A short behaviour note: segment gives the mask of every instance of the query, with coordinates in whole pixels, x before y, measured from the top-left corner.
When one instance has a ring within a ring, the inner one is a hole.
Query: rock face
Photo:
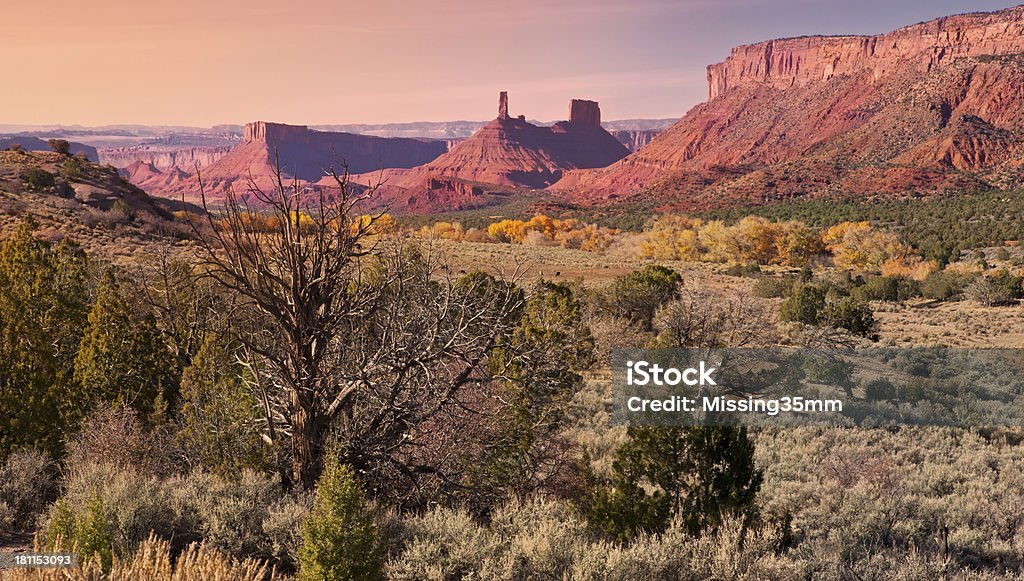
[[[570,105],[570,116],[569,123],[578,127],[582,127],[601,128],[601,115],[599,106],[597,102],[593,101],[577,99],[572,99]]]
[[[507,92],[503,91],[499,93],[499,99],[498,114],[497,118],[501,120],[505,120],[509,119],[508,106],[508,97]]]
[[[570,120],[558,122],[549,127],[535,125],[526,121],[524,116],[514,117],[509,116],[507,94],[502,92],[499,99],[498,117],[436,159],[412,170],[385,172],[386,189],[395,206],[424,211],[471,207],[486,203],[481,199],[474,199],[472,188],[458,187],[458,183],[475,185],[486,184],[492,189],[526,188],[539,189],[552,185],[566,170],[604,167],[624,157],[629,151],[601,126],[599,105],[594,101],[572,100],[570,107]],[[380,176],[370,175],[357,177],[363,183],[374,183]],[[457,197],[446,196],[451,192],[458,192]]]
[[[231,190],[243,195],[252,184],[264,190],[273,188],[275,180],[274,169],[279,158],[284,178],[312,184],[324,178],[332,167],[340,174],[346,165],[351,173],[373,172],[386,168],[408,168],[427,162],[448,151],[448,143],[444,141],[377,137],[344,133],[313,131],[306,127],[259,121],[245,125],[243,142],[201,170],[199,175],[181,176],[181,166],[173,167],[166,176],[153,161],[139,160],[143,163],[128,168],[129,177],[153,193],[164,196],[194,200],[199,196],[199,176],[209,199],[219,200]]]
[[[652,141],[662,130],[644,129],[641,130],[611,130],[608,132],[627,148],[630,152],[634,152],[638,151]]]
[[[177,169],[187,173],[193,171],[196,166],[207,167],[229,153],[234,148],[229,146],[195,147],[181,147],[142,145],[137,146],[101,149],[99,153],[100,163],[112,165],[118,168],[128,168],[139,162],[153,166],[156,170],[163,171]]]
[[[1024,160],[1024,7],[995,12],[968,14],[942,18],[877,36],[807,37],[776,40],[736,48],[724,62],[708,66],[708,99],[637,152],[604,170],[571,172],[552,188],[569,196],[593,200],[630,198],[641,194],[691,208],[737,203],[763,203],[805,195],[861,195],[980,188],[1007,181]]]

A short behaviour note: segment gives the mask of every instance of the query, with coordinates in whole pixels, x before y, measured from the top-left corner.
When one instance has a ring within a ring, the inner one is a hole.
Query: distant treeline
[[[897,231],[903,240],[916,248],[925,259],[932,259],[944,263],[957,260],[965,249],[1001,245],[1024,238],[1024,195],[1018,191],[971,194],[951,194],[928,198],[916,198],[893,200],[841,200],[831,199],[799,200],[760,207],[740,207],[706,212],[697,215],[706,218],[723,220],[728,223],[737,222],[744,217],[754,215],[776,220],[798,220],[815,227],[825,227],[841,222],[870,221],[882,228]]]

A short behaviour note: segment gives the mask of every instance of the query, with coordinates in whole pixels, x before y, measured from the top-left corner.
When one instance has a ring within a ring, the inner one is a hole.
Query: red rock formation
[[[455,188],[457,182],[474,185],[488,184],[490,189],[527,188],[544,188],[558,180],[565,170],[604,167],[624,157],[628,152],[622,144],[600,126],[600,111],[595,101],[572,100],[571,120],[557,123],[550,127],[536,126],[526,121],[524,116],[508,117],[507,96],[503,91],[499,100],[499,116],[444,154],[429,163],[411,170],[385,172],[388,196],[396,207],[408,206],[403,200],[408,197],[435,202],[454,203],[458,205],[440,205],[433,209],[465,208],[485,203],[474,198],[473,189]],[[439,183],[448,191],[459,190],[460,196],[430,196]],[[361,183],[375,183],[380,175],[356,176]]]
[[[187,172],[194,171],[196,166],[207,167],[229,153],[234,148],[230,146],[202,146],[182,147],[145,144],[127,147],[107,148],[99,150],[99,159],[101,164],[109,164],[119,168],[128,168],[136,162],[141,162],[152,165],[156,169],[162,171],[177,169]]]
[[[375,137],[345,133],[313,131],[305,127],[258,121],[245,126],[243,143],[201,170],[200,175],[184,179],[153,178],[151,171],[138,172],[141,186],[151,188],[151,193],[176,198],[196,199],[200,192],[199,181],[200,176],[208,196],[217,201],[231,189],[243,194],[252,183],[264,190],[274,187],[274,168],[279,158],[284,177],[306,183],[317,183],[333,168],[341,173],[345,164],[352,173],[370,172],[386,168],[408,168],[430,161],[449,149],[446,141]]]
[[[601,128],[601,115],[599,106],[597,102],[593,101],[577,99],[572,99],[570,105],[570,117],[569,122],[575,126],[583,126],[597,128]]]
[[[503,91],[499,95],[499,99],[498,114],[497,118],[503,120],[509,119],[508,106],[508,97],[507,92]]]
[[[693,207],[742,202],[762,202],[802,195],[842,195],[894,191],[901,187],[924,192],[959,183],[958,171],[998,170],[1024,157],[1024,59],[1024,7],[997,12],[969,14],[942,18],[877,36],[807,37],[770,41],[736,48],[725,61],[708,67],[709,101],[698,106],[639,151],[603,170],[569,172],[553,189],[575,197],[620,199],[642,192]]]
[[[638,151],[649,143],[662,131],[654,129],[638,129],[636,130],[610,130],[609,132],[625,146],[631,153]]]

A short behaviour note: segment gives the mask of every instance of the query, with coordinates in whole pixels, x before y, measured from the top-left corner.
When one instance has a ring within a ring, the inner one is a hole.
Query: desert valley
[[[1024,428],[1011,418],[1024,401],[1024,385],[1011,367],[986,375],[1009,395],[996,395],[957,375],[956,356],[973,349],[1018,352],[1024,344],[1024,7],[944,16],[877,35],[803,36],[743,44],[706,69],[706,98],[678,118],[607,119],[595,95],[570,91],[558,97],[565,119],[542,121],[516,107],[517,93],[498,85],[477,97],[496,106],[490,121],[291,125],[268,118],[204,128],[179,125],[0,125],[0,563],[4,553],[73,552],[77,568],[2,568],[0,579],[525,579],[1018,579],[1024,574]],[[667,427],[621,424],[613,415],[613,355],[621,349],[701,349],[894,350],[899,378],[877,378],[805,365],[799,375],[808,385],[842,384],[853,410],[829,426],[723,425]],[[951,401],[985,407],[987,424],[965,420],[928,426],[883,421],[864,410],[905,417],[922,408],[964,411]]]

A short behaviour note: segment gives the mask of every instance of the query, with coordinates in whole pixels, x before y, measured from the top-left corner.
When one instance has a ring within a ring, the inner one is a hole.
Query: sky
[[[301,124],[375,123],[490,119],[496,115],[497,92],[509,90],[511,114],[544,120],[565,119],[571,97],[600,100],[603,119],[676,118],[707,97],[705,66],[724,59],[732,46],[775,38],[813,34],[875,34],[944,15],[1009,7],[1015,3],[980,0],[533,0],[177,0],[173,3],[132,0],[0,0],[0,50],[5,80],[0,83],[0,124],[75,125],[137,124],[206,126],[262,120]]]

